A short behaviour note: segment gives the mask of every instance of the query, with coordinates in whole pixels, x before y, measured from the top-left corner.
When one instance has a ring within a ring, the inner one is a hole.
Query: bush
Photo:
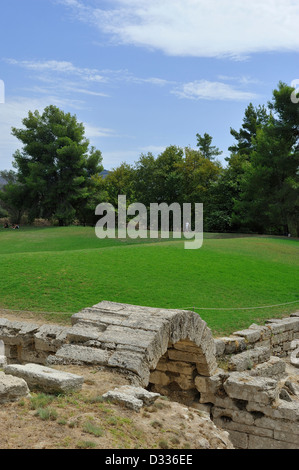
[[[35,218],[37,219],[34,219],[33,225],[36,227],[48,227],[52,225],[51,223],[52,222],[47,219],[39,218]]]
[[[4,226],[5,223],[10,224],[11,224],[10,218],[8,217],[3,217],[1,218],[0,219],[0,226]]]

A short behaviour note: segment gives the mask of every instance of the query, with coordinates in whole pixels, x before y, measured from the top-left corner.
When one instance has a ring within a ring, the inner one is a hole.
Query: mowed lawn
[[[193,309],[204,319],[215,334],[228,334],[254,323],[262,324],[266,319],[289,314],[299,309],[299,302],[283,306],[269,307],[278,304],[299,301],[299,261],[297,240],[269,237],[222,238],[206,237],[200,250],[184,250],[183,241],[131,240],[98,240],[93,227],[60,227],[56,228],[23,228],[19,230],[0,230],[0,308],[41,312],[54,312],[49,317],[54,320],[69,319],[73,313],[104,300],[165,308]]]

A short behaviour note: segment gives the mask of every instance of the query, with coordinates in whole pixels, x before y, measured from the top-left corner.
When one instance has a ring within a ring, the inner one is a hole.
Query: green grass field
[[[41,312],[56,312],[47,316],[53,320],[69,319],[72,314],[83,308],[105,300],[165,308],[194,309],[206,321],[215,334],[229,334],[254,322],[262,324],[265,319],[289,314],[299,309],[299,302],[284,306],[248,309],[252,307],[261,307],[299,301],[298,274],[299,262],[298,251],[299,245],[297,240],[266,237],[218,238],[214,235],[206,237],[200,250],[183,250],[183,241],[171,240],[98,240],[92,227],[61,227],[56,228],[22,228],[18,231],[0,229],[0,308]]]

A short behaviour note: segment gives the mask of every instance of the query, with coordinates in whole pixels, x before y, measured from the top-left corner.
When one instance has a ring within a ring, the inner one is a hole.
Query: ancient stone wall
[[[77,364],[110,367],[128,375],[134,383],[154,392],[166,395],[175,400],[209,413],[216,425],[228,431],[235,448],[299,448],[299,368],[294,367],[299,360],[299,312],[281,320],[270,320],[263,326],[253,325],[228,337],[214,339],[206,323],[195,312],[152,308],[107,302],[102,302],[73,315],[71,327],[51,325],[37,325],[0,319],[0,338],[4,343],[7,362],[23,364],[32,363],[52,365],[59,364]]]

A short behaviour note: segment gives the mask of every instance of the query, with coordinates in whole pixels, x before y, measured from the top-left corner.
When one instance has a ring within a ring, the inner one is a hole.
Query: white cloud
[[[45,72],[57,74],[70,74],[73,76],[77,76],[86,81],[97,82],[101,83],[106,81],[106,78],[100,74],[100,73],[97,69],[83,68],[78,67],[73,65],[71,62],[65,61],[48,60],[44,61],[36,60],[27,61],[23,60],[19,61],[14,59],[6,59],[6,62],[12,65],[16,65],[37,72]]]
[[[182,56],[211,57],[228,57],[239,59],[251,53],[273,51],[298,51],[299,43],[298,27],[299,15],[299,0],[251,0],[246,2],[240,0],[111,0],[108,4],[112,5],[109,9],[97,8],[95,1],[85,0],[59,0],[73,10],[79,19],[96,25],[101,31],[110,35],[114,42],[122,44],[131,44],[160,50],[169,55]]]
[[[88,139],[95,138],[109,137],[113,137],[116,135],[115,134],[114,130],[106,128],[97,127],[87,123],[84,123],[85,130],[85,134]]]
[[[195,100],[199,100],[203,99],[208,100],[227,100],[240,101],[244,100],[246,101],[255,99],[258,95],[232,87],[231,85],[226,84],[222,82],[216,82],[204,80],[199,81],[195,81],[183,84],[172,91],[172,93],[176,95],[180,98],[183,98]]]

